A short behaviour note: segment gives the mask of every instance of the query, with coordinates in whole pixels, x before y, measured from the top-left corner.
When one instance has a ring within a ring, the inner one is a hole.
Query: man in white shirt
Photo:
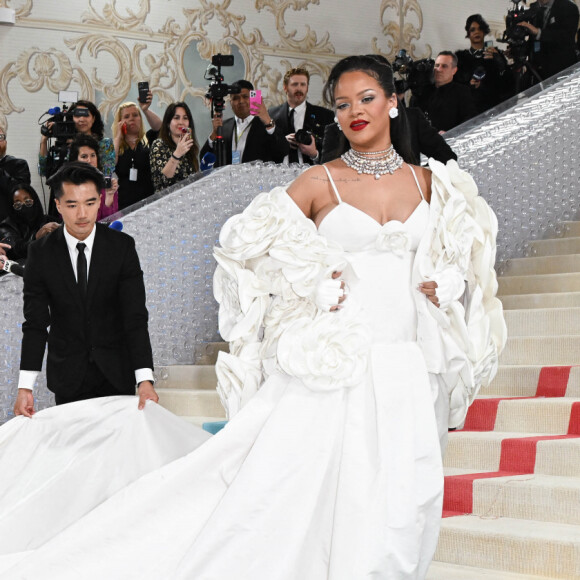
[[[64,225],[30,246],[24,278],[24,321],[18,394],[14,409],[16,415],[31,416],[34,412],[33,388],[48,344],[46,371],[48,388],[54,392],[57,404],[110,395],[133,395],[138,384],[139,408],[143,408],[147,399],[158,400],[153,384],[153,365],[142,271],[132,237],[95,222],[105,179],[98,170],[86,163],[74,162],[64,165],[48,182],[55,193],[57,208],[63,219]]]
[[[318,161],[324,134],[324,127],[334,122],[334,115],[331,110],[310,104],[306,100],[309,86],[310,74],[308,70],[303,68],[294,68],[286,72],[283,83],[283,88],[287,98],[286,103],[270,109],[269,113],[284,134],[290,146],[290,150],[284,161],[288,163],[297,162],[311,165]]]
[[[230,103],[235,117],[224,120],[216,114],[212,120],[213,130],[201,151],[200,158],[209,152],[216,153],[217,128],[221,126],[224,146],[225,165],[243,163],[256,160],[281,162],[288,151],[288,145],[283,134],[269,114],[262,100],[256,114],[252,114],[250,107],[250,91],[255,90],[251,82],[244,80],[240,80],[232,84],[232,88],[236,88],[240,91],[231,95]]]

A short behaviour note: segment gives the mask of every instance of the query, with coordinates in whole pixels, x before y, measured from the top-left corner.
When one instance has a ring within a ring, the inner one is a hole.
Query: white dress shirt
[[[302,103],[294,108],[294,119],[293,117],[295,132],[303,128],[304,124],[306,109],[306,100]],[[301,151],[297,148],[298,159],[300,163],[304,162],[303,156]],[[289,161],[289,155],[286,155],[283,161],[286,165]],[[289,105],[289,114],[292,109]]]

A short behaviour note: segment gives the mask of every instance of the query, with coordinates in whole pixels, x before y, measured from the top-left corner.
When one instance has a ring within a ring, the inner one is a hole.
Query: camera
[[[295,142],[301,144],[306,145],[310,145],[312,138],[313,134],[310,130],[302,128],[295,132]]]
[[[104,176],[105,189],[110,189],[112,186],[112,176]]]
[[[403,79],[395,81],[396,93],[402,93],[409,89],[417,96],[421,95],[425,88],[432,84],[434,65],[434,59],[422,59],[415,61],[410,57],[405,49],[401,49],[397,54],[392,66],[394,72],[398,73]]]
[[[224,108],[224,98],[230,94],[240,93],[239,89],[235,88],[228,84],[224,83],[224,78],[221,72],[221,66],[234,66],[234,55],[223,55],[220,53],[213,55],[211,64],[207,68],[203,79],[212,81],[206,93],[206,98],[210,99],[212,104],[212,118],[216,112],[221,113]]]
[[[525,10],[521,4],[526,4],[517,0],[511,0],[515,6],[512,10],[508,10],[506,17],[506,28],[503,33],[503,35],[499,42],[507,43],[510,50],[511,57],[516,61],[520,61],[525,60],[527,56],[528,42],[526,39],[529,33],[526,28],[519,26],[519,23],[526,22],[531,22],[535,17],[538,11],[538,4]]]

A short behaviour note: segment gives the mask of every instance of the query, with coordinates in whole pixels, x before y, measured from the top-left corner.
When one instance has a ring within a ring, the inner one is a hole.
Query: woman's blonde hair
[[[148,145],[144,127],[143,116],[140,109],[136,103],[132,102],[123,102],[118,108],[115,115],[112,127],[113,136],[115,135],[118,127],[121,123],[121,117],[123,110],[129,107],[135,107],[139,113],[141,120],[141,124],[138,137],[140,142],[145,146]],[[127,148],[127,144],[123,134],[123,138],[121,141],[118,154],[122,155]]]

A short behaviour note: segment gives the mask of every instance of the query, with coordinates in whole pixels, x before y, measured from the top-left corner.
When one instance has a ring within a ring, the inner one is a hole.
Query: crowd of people
[[[75,135],[58,147],[50,148],[52,123],[48,123],[41,137],[39,156],[39,173],[48,178],[63,162],[77,159],[92,163],[101,170],[107,179],[107,186],[102,197],[99,219],[110,216],[199,171],[204,157],[214,155],[218,128],[222,128],[223,164],[234,164],[258,160],[285,163],[297,162],[311,165],[330,161],[343,153],[347,145],[334,122],[334,112],[307,102],[310,74],[304,67],[286,71],[282,88],[286,97],[284,104],[267,109],[263,102],[253,111],[250,106],[250,92],[254,90],[253,84],[244,78],[233,83],[234,92],[229,99],[233,117],[225,119],[217,113],[212,120],[212,133],[204,140],[198,137],[191,111],[185,102],[171,103],[161,119],[151,110],[152,94],[150,90],[143,102],[124,102],[115,112],[111,138],[105,137],[105,127],[98,107],[90,101],[80,100],[72,105],[69,112],[74,122]],[[579,52],[574,40],[578,27],[578,7],[570,0],[539,0],[530,6],[530,16],[516,26],[526,36],[524,60],[510,53],[514,47],[508,42],[507,50],[501,51],[488,39],[490,27],[481,14],[469,15],[464,26],[470,47],[456,51],[444,50],[436,56],[431,82],[410,94],[399,94],[401,105],[409,101],[408,116],[412,131],[412,145],[416,161],[422,154],[444,162],[456,157],[443,139],[438,139],[436,133],[442,134],[503,101],[521,87],[522,75],[530,73],[547,78],[577,61]],[[30,173],[26,161],[6,155],[6,127],[0,127],[0,222],[9,221],[0,228],[13,229],[15,223],[22,223],[23,215],[15,197],[25,184],[30,186]],[[51,192],[43,221],[57,223],[61,221]],[[38,232],[26,227],[26,237],[32,239]],[[38,196],[32,191],[33,202],[42,210]],[[86,155],[87,147],[97,154]]]

